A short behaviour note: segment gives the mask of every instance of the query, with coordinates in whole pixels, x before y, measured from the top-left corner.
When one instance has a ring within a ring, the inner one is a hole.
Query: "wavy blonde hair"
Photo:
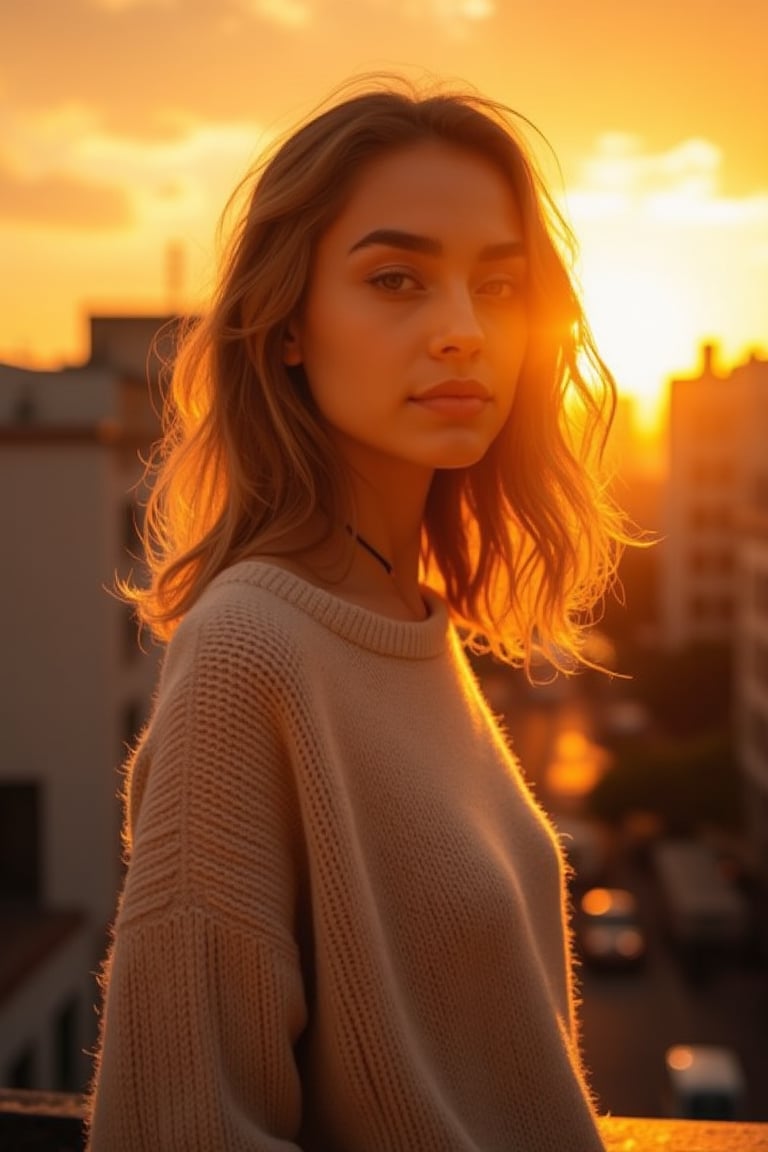
[[[223,257],[217,290],[206,314],[188,326],[173,363],[164,415],[164,434],[148,466],[151,489],[143,534],[150,586],[122,589],[155,635],[166,640],[217,572],[246,557],[280,551],[282,538],[306,524],[319,506],[337,523],[352,515],[339,465],[301,369],[287,369],[282,359],[289,321],[301,311],[317,241],[338,214],[365,164],[385,153],[425,141],[442,141],[491,161],[509,183],[520,210],[529,261],[529,342],[509,421],[484,458],[470,468],[437,471],[431,485],[422,532],[422,576],[446,597],[453,618],[473,644],[529,669],[538,652],[560,667],[581,654],[583,630],[614,576],[625,533],[622,517],[609,497],[601,462],[615,403],[615,384],[594,345],[573,280],[574,239],[544,184],[520,131],[527,122],[499,103],[469,91],[420,91],[402,80],[387,77],[336,100],[275,146],[239,189],[248,196]]]

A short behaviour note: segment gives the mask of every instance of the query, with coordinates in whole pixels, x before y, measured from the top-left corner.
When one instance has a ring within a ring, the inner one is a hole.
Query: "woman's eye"
[[[512,280],[506,279],[494,279],[485,282],[479,287],[478,291],[484,295],[491,296],[498,299],[512,299],[518,296],[521,292],[523,288],[522,284]]]
[[[392,270],[378,273],[369,278],[369,283],[381,288],[388,292],[397,293],[405,290],[409,290],[417,286],[417,282],[413,276],[403,271]]]

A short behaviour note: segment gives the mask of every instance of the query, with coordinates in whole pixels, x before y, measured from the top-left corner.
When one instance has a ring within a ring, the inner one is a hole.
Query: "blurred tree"
[[[690,834],[703,824],[711,824],[732,829],[740,826],[742,815],[742,794],[741,781],[729,735],[721,732],[684,740],[616,741],[613,748],[614,761],[587,798],[587,806],[592,815],[611,824],[618,824],[633,812],[654,813],[668,831],[675,834]]]
[[[726,644],[697,643],[672,652],[656,649],[635,649],[630,653],[625,651],[618,663],[620,669],[631,673],[631,692],[645,704],[653,718],[655,727],[672,737],[698,736],[707,731],[729,731],[731,724],[733,691],[732,651]]]

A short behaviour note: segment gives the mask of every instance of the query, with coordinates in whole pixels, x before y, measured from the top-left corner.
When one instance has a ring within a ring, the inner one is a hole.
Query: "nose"
[[[454,291],[442,301],[435,318],[434,329],[430,337],[430,354],[437,359],[448,357],[472,357],[480,351],[485,341],[485,333],[480,323],[472,296],[466,289],[462,288]]]

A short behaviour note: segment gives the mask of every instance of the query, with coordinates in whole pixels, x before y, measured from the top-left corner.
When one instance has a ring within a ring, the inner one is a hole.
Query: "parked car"
[[[747,938],[749,919],[747,902],[744,896],[726,876],[713,850],[709,845],[693,840],[660,840],[653,848],[651,854],[662,900],[662,908],[667,934],[682,952],[690,956],[713,950],[737,950],[743,947]]]
[[[720,1120],[740,1119],[745,1091],[745,1079],[739,1059],[732,1049],[724,1046],[694,1045],[675,1045],[667,1050],[665,1057],[667,1088],[666,1111],[670,1116],[689,1119]]]
[[[644,961],[647,949],[646,940],[638,916],[636,899],[630,891],[622,888],[595,887],[588,890],[582,897],[578,907],[575,927],[577,948],[584,962],[594,967],[619,970],[635,968]]]

